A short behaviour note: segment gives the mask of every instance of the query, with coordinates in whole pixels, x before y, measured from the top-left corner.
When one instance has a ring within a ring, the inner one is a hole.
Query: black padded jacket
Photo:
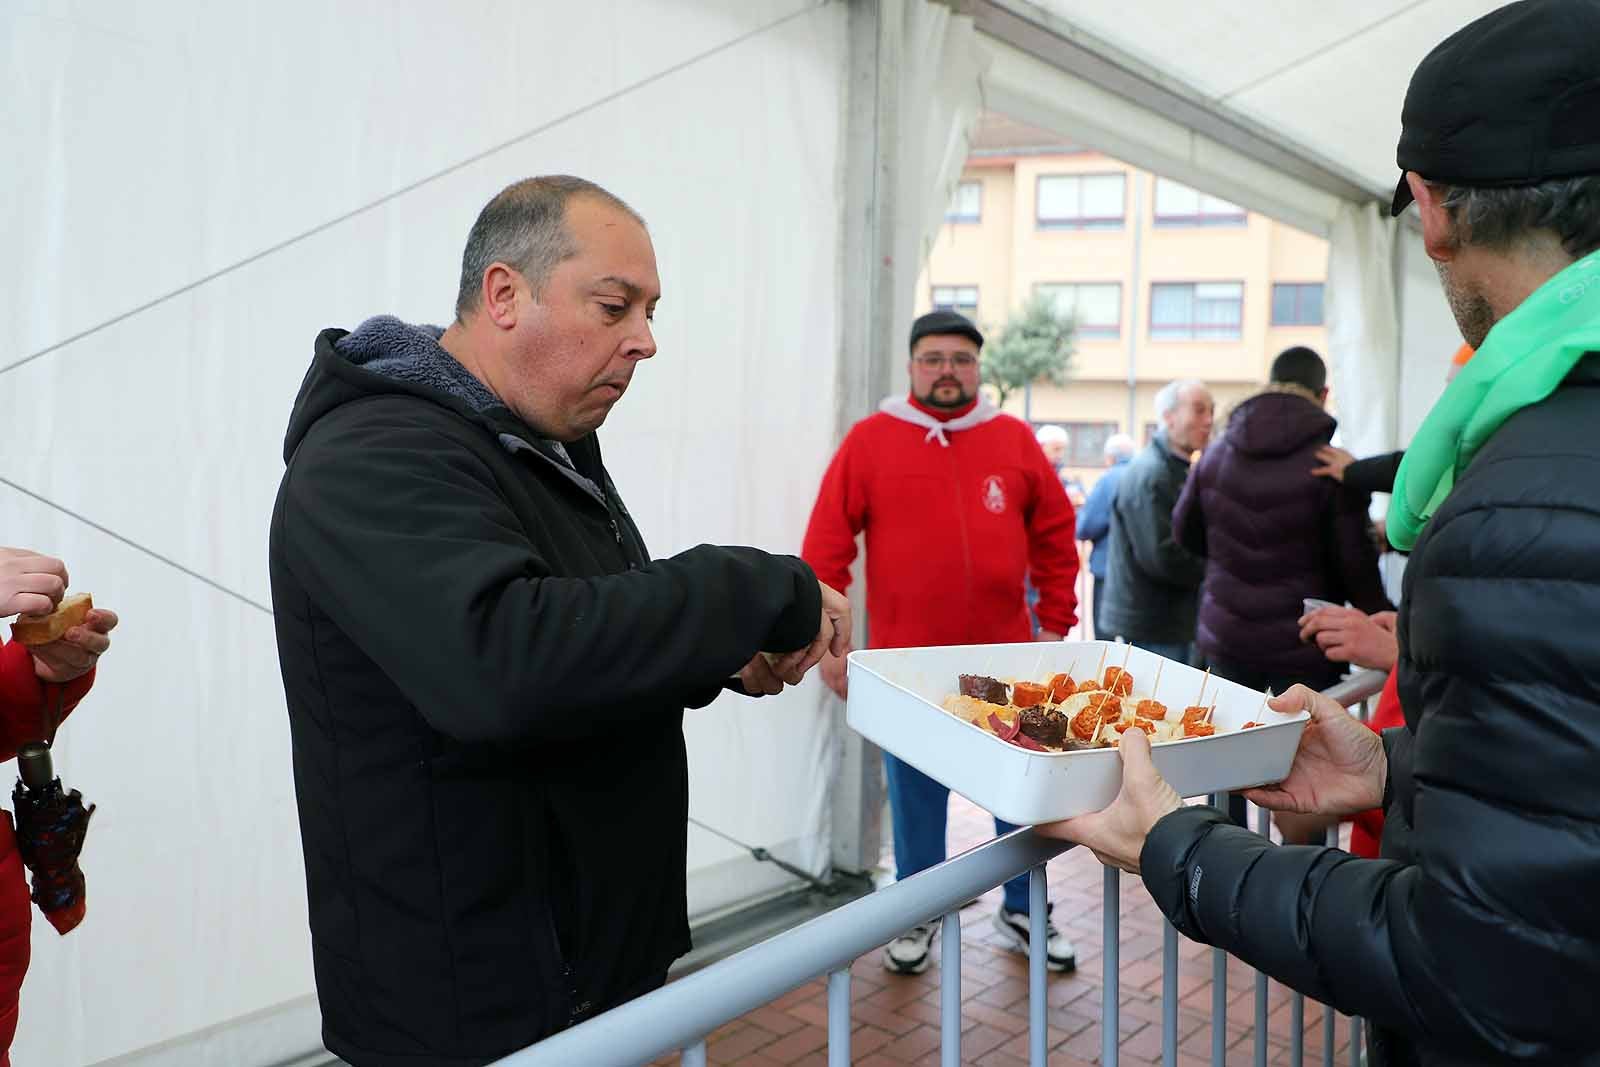
[[[1296,989],[1370,1020],[1375,1065],[1598,1064],[1600,1039],[1593,1008],[1600,999],[1600,800],[1600,434],[1600,354],[1590,354],[1551,397],[1512,416],[1479,451],[1416,544],[1405,578],[1399,624],[1399,690],[1407,725],[1386,732],[1389,794],[1382,860],[1362,860],[1330,848],[1273,846],[1207,808],[1187,808],[1161,819],[1146,842],[1141,861],[1145,883],[1168,917],[1188,936],[1226,949]]]

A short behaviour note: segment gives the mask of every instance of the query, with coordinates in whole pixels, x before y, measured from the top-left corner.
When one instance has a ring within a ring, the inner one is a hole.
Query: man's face
[[[661,289],[649,234],[632,216],[596,198],[578,195],[567,202],[564,223],[579,251],[556,266],[536,296],[525,282],[517,295],[518,317],[504,358],[502,398],[521,417],[544,436],[570,442],[598,428],[625,391],[637,364],[657,352],[650,324]]]
[[[913,347],[910,364],[911,395],[931,407],[952,409],[964,406],[976,398],[980,375],[978,360],[979,348],[971,338],[957,334],[934,334],[919,338]]]
[[[1204,387],[1190,386],[1180,392],[1177,405],[1165,418],[1169,442],[1180,451],[1187,453],[1203,449],[1208,442],[1213,422],[1214,406],[1211,394]]]
[[[1068,446],[1068,442],[1056,441],[1051,441],[1041,445],[1044,454],[1052,466],[1061,467],[1065,461]]]

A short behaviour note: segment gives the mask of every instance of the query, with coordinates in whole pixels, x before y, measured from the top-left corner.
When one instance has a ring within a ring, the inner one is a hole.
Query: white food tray
[[[1100,641],[870,650],[850,653],[847,723],[860,734],[998,817],[1021,826],[1051,821],[1105,808],[1115,797],[1121,785],[1121,756],[1115,748],[1037,753],[1011,744],[941,708],[941,701],[959,691],[958,675],[969,674],[1047,682],[1054,673],[1069,671],[1080,682],[1091,676],[1104,655],[1104,667],[1121,667],[1126,656],[1136,698],[1155,696],[1176,715],[1197,702],[1205,672],[1128,645]],[[1264,694],[1212,676],[1205,683],[1205,704],[1215,703],[1216,735],[1157,744],[1151,749],[1156,767],[1180,795],[1191,797],[1280,781],[1288,772],[1309,714],[1282,715],[1264,707]],[[1149,692],[1160,664],[1159,690]],[[1238,731],[1249,720],[1267,725]]]

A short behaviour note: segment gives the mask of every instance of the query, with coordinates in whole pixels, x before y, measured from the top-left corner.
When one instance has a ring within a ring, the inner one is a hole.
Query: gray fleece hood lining
[[[407,323],[390,314],[369,318],[334,344],[336,353],[353,365],[391,379],[425,387],[457,399],[479,414],[506,406],[439,343],[445,329],[435,325]],[[497,433],[497,441],[511,454],[523,450],[546,460],[581,487],[604,502],[604,496],[599,487],[578,471],[563,444],[530,434],[526,437],[508,433]]]

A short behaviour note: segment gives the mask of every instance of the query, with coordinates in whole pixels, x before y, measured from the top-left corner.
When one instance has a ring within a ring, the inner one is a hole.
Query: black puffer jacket
[[[1105,593],[1095,628],[1099,633],[1124,637],[1133,642],[1188,643],[1194,640],[1199,587],[1205,573],[1205,560],[1184,548],[1175,537],[1172,516],[1190,470],[1189,461],[1172,453],[1163,430],[1130,461],[1121,478],[1112,507]]]
[[[1338,679],[1340,665],[1330,663],[1317,645],[1301,640],[1299,622],[1305,597],[1352,604],[1367,614],[1392,609],[1381,582],[1376,548],[1368,531],[1369,495],[1349,491],[1332,479],[1311,475],[1317,449],[1329,441],[1337,422],[1317,403],[1289,387],[1275,386],[1244,401],[1232,413],[1222,438],[1209,447],[1192,472],[1173,514],[1173,528],[1181,545],[1206,559],[1195,642],[1201,652],[1271,675],[1300,679],[1320,690]]]
[[[705,704],[757,651],[801,648],[817,633],[819,588],[803,562],[748,549],[705,546],[652,562],[603,465],[593,434],[567,445],[570,463],[483,390],[420,329],[373,319],[349,343],[343,330],[324,331],[294,410],[270,541],[270,570],[280,659],[290,720],[316,982],[328,1048],[356,1067],[462,1067],[490,1062],[649,987],[689,945],[685,893],[687,762],[681,727],[684,707]]]
[[[1415,546],[1407,572],[1399,626],[1399,689],[1407,725],[1386,734],[1390,790],[1382,860],[1360,860],[1333,849],[1271,846],[1207,808],[1186,808],[1159,821],[1142,852],[1144,881],[1165,912],[1187,936],[1223,947],[1297,989],[1374,1022],[1374,1063],[1600,1065],[1600,905],[1600,518],[1600,354],[1590,354],[1552,397],[1513,416],[1480,450]]]

